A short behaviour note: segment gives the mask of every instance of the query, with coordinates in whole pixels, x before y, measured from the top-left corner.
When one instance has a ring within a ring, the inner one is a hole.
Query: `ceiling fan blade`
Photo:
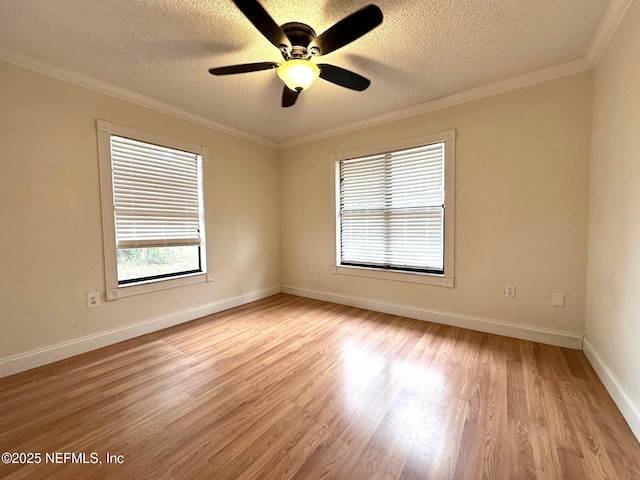
[[[282,107],[290,107],[294,105],[298,97],[299,93],[298,91],[294,91],[290,89],[285,85],[284,88],[282,98]]]
[[[243,73],[265,70],[276,68],[280,65],[274,62],[259,62],[257,63],[241,64],[237,65],[218,67],[209,69],[209,73],[216,75],[225,75]]]
[[[313,40],[309,47],[316,47],[319,51],[318,55],[325,55],[357,39],[370,31],[377,26],[382,23],[383,15],[379,7],[372,5],[368,5],[338,22]]]
[[[290,49],[291,47],[290,41],[280,26],[275,23],[275,22],[267,12],[260,4],[257,0],[233,0],[236,5],[242,12],[261,33],[265,37],[275,46],[279,49],[284,46]]]
[[[370,80],[360,75],[346,69],[332,65],[326,64],[318,64],[320,71],[319,76],[325,80],[340,86],[348,88],[353,90],[362,91],[368,88],[370,84]]]

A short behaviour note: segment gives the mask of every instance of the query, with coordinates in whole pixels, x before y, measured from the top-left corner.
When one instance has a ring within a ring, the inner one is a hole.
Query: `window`
[[[453,212],[454,130],[445,133],[354,152],[340,154],[335,158],[336,194],[336,248],[338,273],[376,277],[453,286]]]
[[[108,299],[203,281],[206,268],[203,197],[203,164],[206,160],[207,152],[205,148],[100,121],[98,121],[99,153],[101,172],[104,240]]]

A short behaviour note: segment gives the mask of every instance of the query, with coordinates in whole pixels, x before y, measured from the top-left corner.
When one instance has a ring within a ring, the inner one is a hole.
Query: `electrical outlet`
[[[506,285],[505,288],[504,292],[504,296],[510,298],[514,298],[516,295],[516,286],[514,285]]]
[[[100,297],[99,292],[91,292],[86,294],[87,308],[96,308],[100,306]]]
[[[314,274],[315,272],[315,266],[312,264],[310,264],[309,267],[309,272],[310,274]]]

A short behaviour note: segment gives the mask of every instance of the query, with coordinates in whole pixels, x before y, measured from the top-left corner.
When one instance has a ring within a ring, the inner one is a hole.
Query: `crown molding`
[[[601,56],[604,52],[613,35],[633,2],[633,0],[610,0],[585,56],[585,58],[592,67],[596,66]]]
[[[230,127],[172,105],[109,83],[92,76],[70,69],[52,64],[45,60],[27,55],[4,45],[0,45],[0,60],[61,80],[104,94],[166,114],[209,128],[213,130],[271,148],[277,148],[277,143],[235,128]]]
[[[318,132],[291,140],[277,143],[277,149],[283,149],[366,128],[426,113],[513,90],[533,85],[595,68],[600,58],[634,0],[610,0],[587,51],[582,57],[526,74],[474,88],[407,108],[376,116],[360,121]]]
[[[375,126],[453,106],[585,71],[595,67],[620,23],[634,0],[610,0],[588,49],[584,56],[573,60],[515,77],[472,88],[468,90],[395,111],[375,116],[359,121],[281,142],[276,142],[217,122],[147,96],[122,88],[88,75],[52,64],[44,60],[27,55],[0,44],[0,59],[19,66],[148,108],[236,137],[271,148],[279,150]]]
[[[593,67],[584,56],[577,59],[518,76],[484,85],[399,110],[379,115],[345,125],[318,132],[291,140],[278,143],[277,148],[283,149],[367,128],[376,126],[457,105],[499,94],[588,70]]]

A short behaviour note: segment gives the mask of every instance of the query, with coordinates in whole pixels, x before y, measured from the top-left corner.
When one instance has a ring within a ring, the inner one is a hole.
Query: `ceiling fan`
[[[257,0],[233,0],[235,4],[259,31],[275,46],[279,49],[285,61],[280,63],[274,62],[261,62],[210,68],[209,72],[214,75],[225,75],[267,70],[277,68],[277,74],[285,83],[282,98],[282,107],[289,107],[294,105],[300,93],[309,87],[317,77],[343,87],[362,92],[370,85],[370,80],[349,70],[329,64],[311,62],[311,57],[328,54],[363,36],[381,23],[383,19],[382,11],[376,5],[369,5],[349,15],[318,36],[309,25],[298,22],[289,22],[279,27]]]

